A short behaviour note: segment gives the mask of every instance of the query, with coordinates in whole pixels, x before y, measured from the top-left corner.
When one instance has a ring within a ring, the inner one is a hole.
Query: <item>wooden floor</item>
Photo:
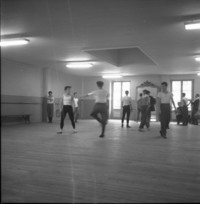
[[[32,203],[40,202],[57,203],[126,203],[142,202],[148,203],[169,202],[200,202],[200,126],[194,126],[190,125],[187,127],[171,124],[167,140],[159,136],[159,123],[152,123],[150,131],[138,132],[139,123],[131,122],[132,129],[121,128],[120,121],[109,121],[105,138],[99,138],[100,128],[99,124],[93,120],[83,120],[78,122],[77,127],[78,133],[73,135],[71,126],[67,120],[64,135],[57,135],[56,132],[60,128],[58,122],[52,124],[44,123],[26,125],[22,124],[14,125],[7,125],[2,127],[1,148],[2,154],[1,158],[2,172],[1,182],[2,186],[1,198],[3,203],[9,202]]]

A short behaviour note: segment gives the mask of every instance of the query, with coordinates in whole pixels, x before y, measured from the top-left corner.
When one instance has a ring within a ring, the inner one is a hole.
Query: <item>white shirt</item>
[[[54,104],[54,97],[52,96],[48,96],[47,99],[47,104]]]
[[[182,102],[182,106],[189,104],[188,103],[188,99],[185,97],[183,97],[181,101]]]
[[[122,102],[123,106],[131,105],[131,97],[129,96],[125,96],[122,98]]]
[[[74,98],[74,103],[76,109],[78,106],[78,98]]]
[[[109,95],[107,91],[103,89],[99,89],[99,90],[94,91],[90,93],[87,94],[90,95],[94,95],[95,99],[95,103],[107,103],[107,99]]]
[[[165,103],[170,103],[171,98],[172,100],[173,94],[170,92],[165,93],[163,92],[159,92],[157,96],[157,97],[161,99],[161,103],[167,104]]]
[[[72,105],[72,96],[71,95],[67,95],[63,94],[63,105]]]

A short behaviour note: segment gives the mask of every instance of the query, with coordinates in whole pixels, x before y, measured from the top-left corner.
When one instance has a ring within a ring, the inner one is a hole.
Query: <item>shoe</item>
[[[98,137],[102,138],[106,135],[102,134]]]
[[[161,130],[160,132],[161,136],[166,139],[166,133],[163,133]]]
[[[138,131],[143,132],[145,131],[141,128],[139,128]]]
[[[124,127],[123,123],[121,126],[122,127]]]
[[[130,128],[132,127],[128,125],[125,127]]]
[[[62,134],[62,131],[58,131],[57,134]]]
[[[77,130],[75,129],[74,128],[73,133],[77,133]]]

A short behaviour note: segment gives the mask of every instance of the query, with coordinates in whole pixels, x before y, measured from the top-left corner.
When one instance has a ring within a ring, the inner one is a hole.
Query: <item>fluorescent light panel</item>
[[[69,63],[65,66],[68,68],[75,69],[80,69],[91,68],[92,67],[92,63],[86,62],[75,62],[71,63]]]
[[[193,21],[185,23],[185,29],[188,30],[193,30],[200,29],[200,21],[199,20],[197,21]]]
[[[200,72],[196,74],[198,75],[199,76],[200,76]]]
[[[29,40],[25,39],[20,39],[18,40],[3,40],[0,42],[0,46],[4,47],[9,46],[13,46],[24,45],[29,43]]]
[[[200,61],[200,57],[195,57],[196,62],[197,61]]]
[[[106,74],[108,75],[104,75],[101,77],[106,78],[122,78],[122,75],[116,74]]]

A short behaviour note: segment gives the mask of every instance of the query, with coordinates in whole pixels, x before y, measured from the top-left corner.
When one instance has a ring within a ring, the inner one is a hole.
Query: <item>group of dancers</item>
[[[168,91],[168,86],[167,82],[161,82],[161,90],[158,94],[156,99],[150,95],[150,91],[146,90],[143,90],[143,93],[140,94],[140,98],[137,102],[138,109],[138,113],[141,113],[141,118],[139,127],[138,131],[143,132],[145,125],[149,131],[150,123],[151,111],[155,111],[155,105],[156,105],[158,113],[161,126],[160,129],[160,134],[163,138],[167,138],[167,129],[169,129],[169,125],[171,117],[171,101],[173,105],[177,116],[180,111],[180,107],[181,105],[181,112],[185,114],[188,110],[188,103],[186,102],[186,98],[182,97],[182,104],[177,108],[176,107],[173,98],[173,94]],[[97,81],[96,84],[98,89],[94,91],[87,94],[81,96],[80,98],[82,98],[93,95],[95,99],[95,104],[92,111],[90,115],[95,119],[101,124],[101,134],[98,136],[102,138],[105,136],[105,130],[107,123],[108,119],[109,101],[109,93],[103,87],[105,82],[101,81]],[[60,129],[57,133],[62,135],[64,125],[64,121],[67,113],[68,113],[73,129],[73,133],[77,132],[75,123],[77,122],[79,114],[77,93],[76,92],[71,96],[71,86],[65,86],[64,91],[60,105],[61,116],[60,125]],[[132,100],[129,95],[129,91],[125,91],[125,95],[122,99],[122,110],[121,127],[124,128],[124,120],[126,115],[126,127],[130,129],[129,121],[130,115],[132,108]],[[53,108],[54,98],[51,91],[48,92],[49,96],[47,98],[47,108],[48,118],[50,123],[52,122],[53,112]],[[197,93],[195,100],[190,102],[194,105],[198,103],[195,107],[196,109],[193,108],[192,115],[195,115],[195,111],[199,109],[199,96]],[[183,119],[183,125],[187,124]]]

